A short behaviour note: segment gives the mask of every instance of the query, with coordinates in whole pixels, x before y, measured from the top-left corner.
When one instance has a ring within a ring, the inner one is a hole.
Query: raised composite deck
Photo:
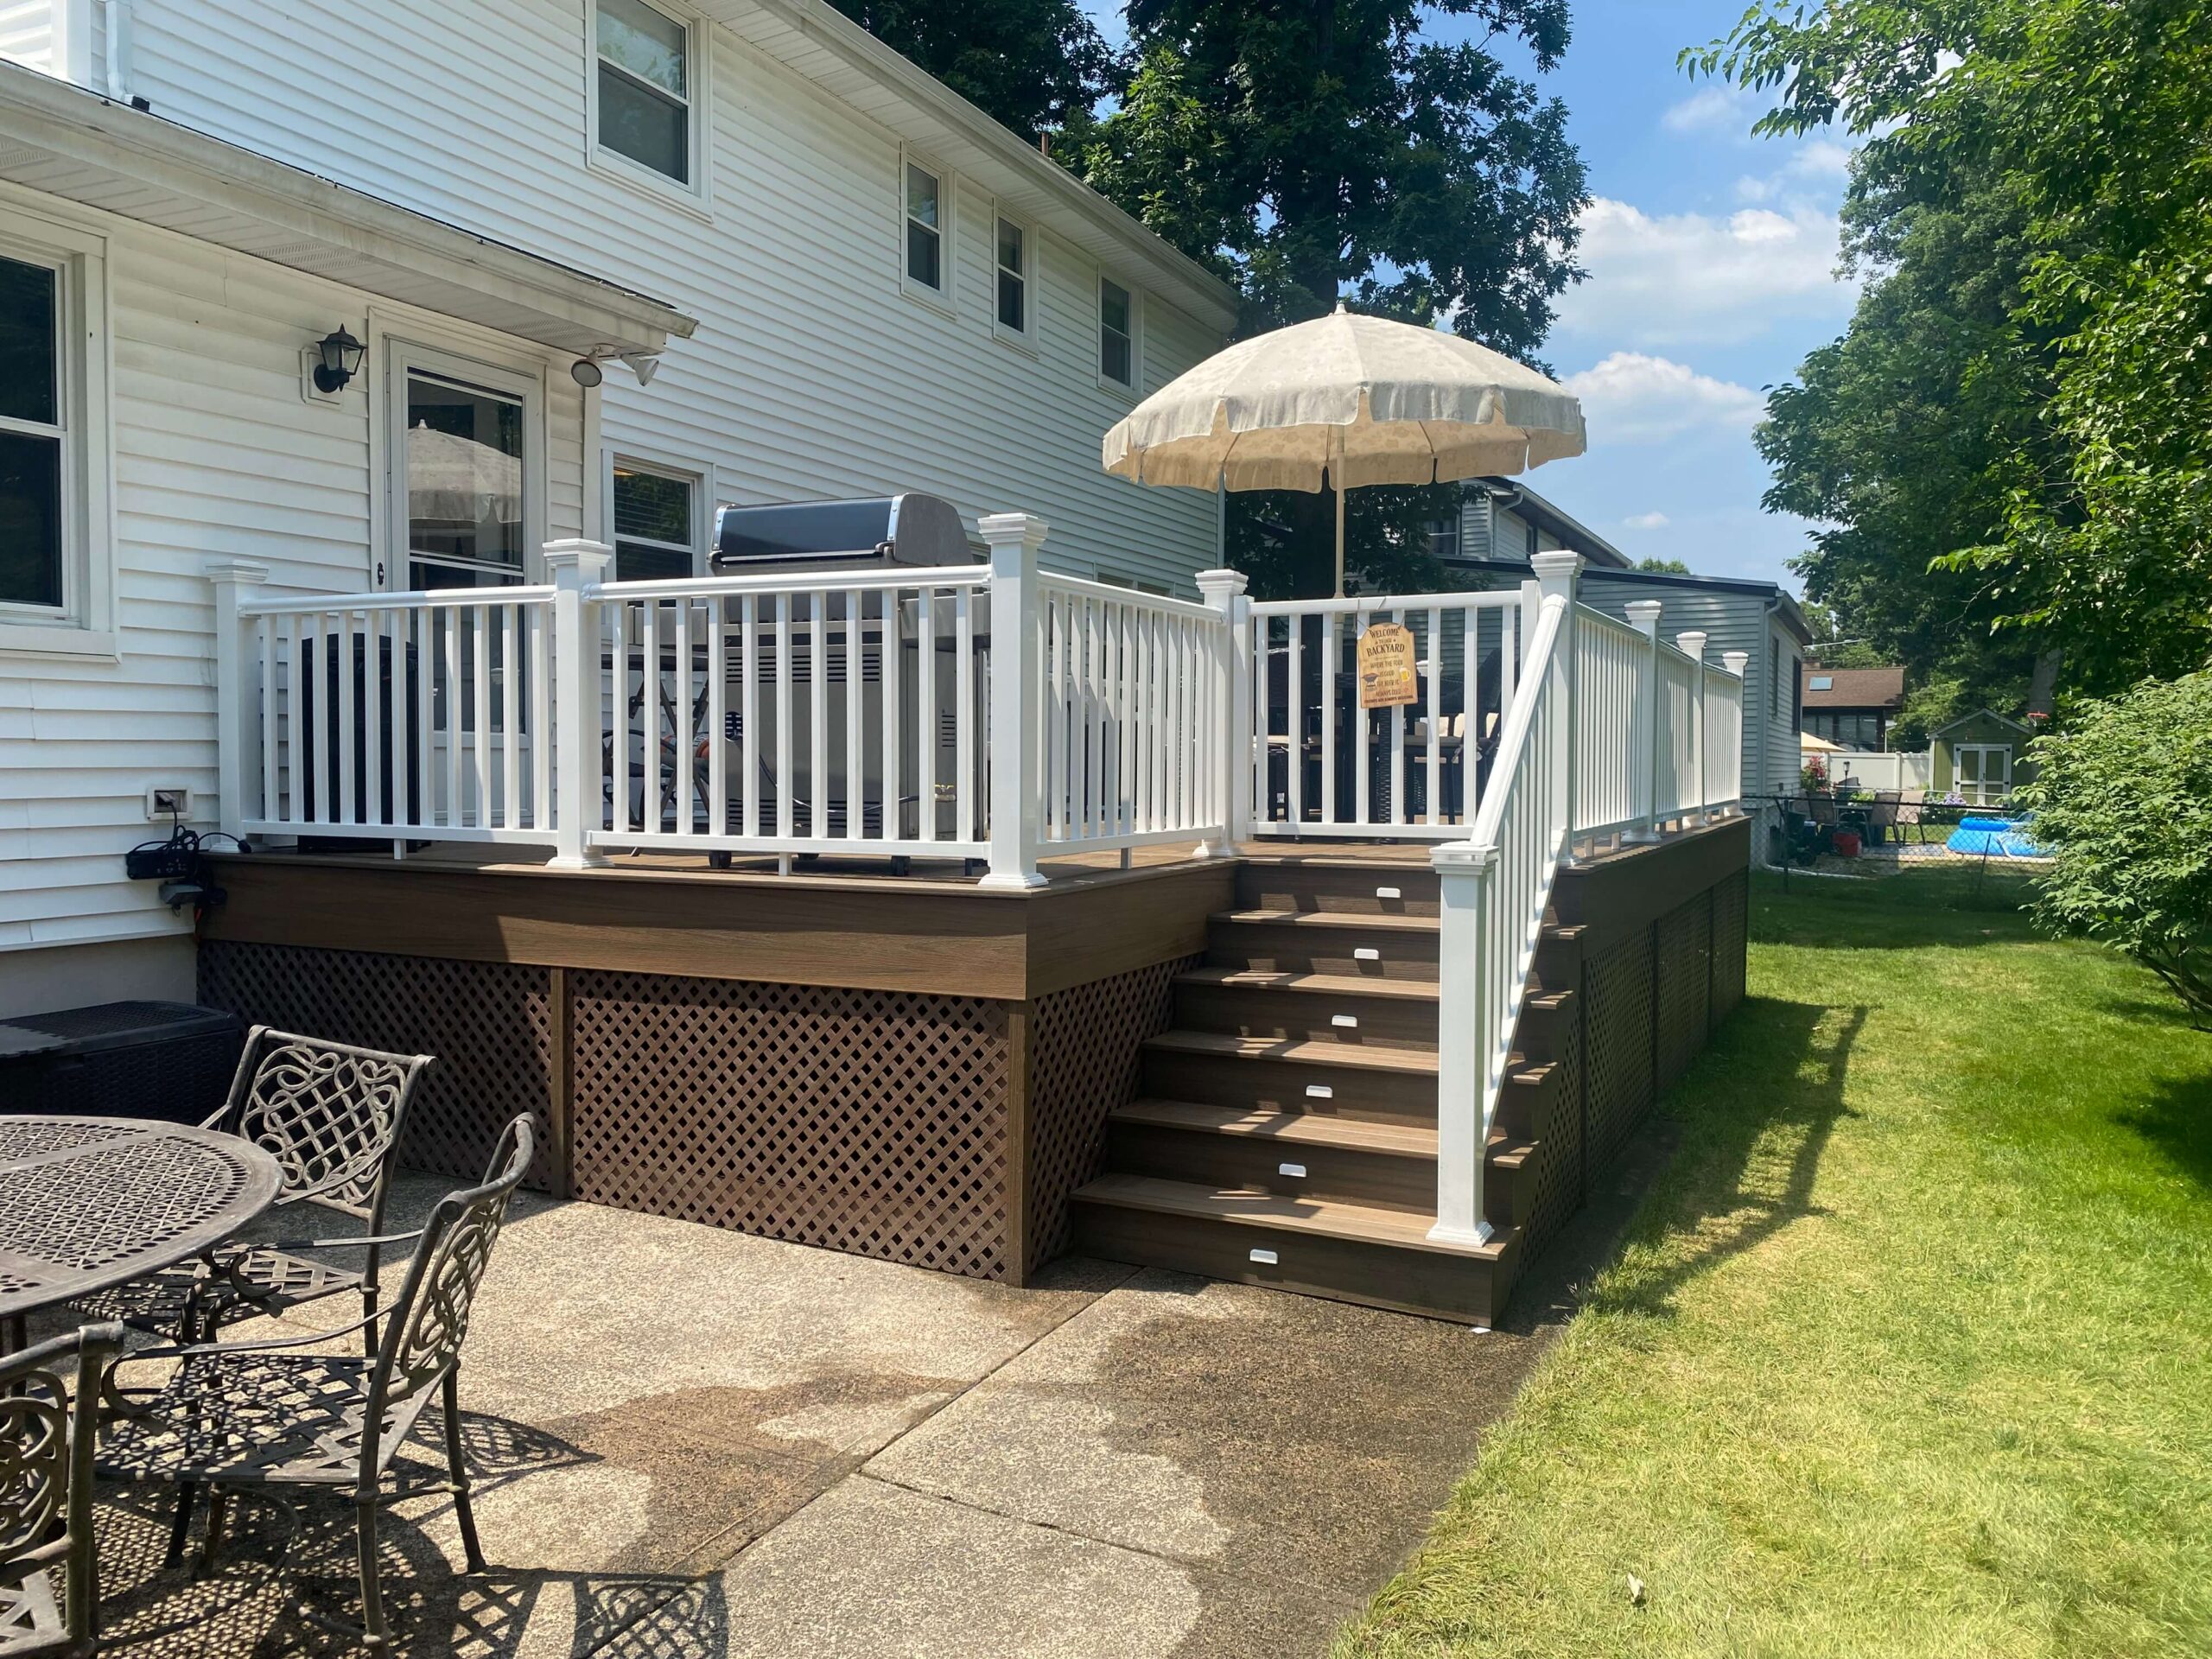
[[[245,1015],[442,1056],[414,1143],[419,1160],[466,1170],[486,1122],[518,1108],[543,1114],[551,1149],[539,1180],[553,1191],[1014,1282],[1067,1249],[1478,1323],[1496,1316],[1523,1260],[1578,1206],[1599,1168],[1739,988],[1745,826],[1739,819],[1562,871],[1486,1161],[1487,1243],[1471,1249],[1431,1242],[1437,1189],[1438,886],[1424,847],[1253,843],[1232,859],[1194,859],[1179,849],[1048,862],[1043,887],[983,888],[953,861],[893,875],[884,861],[829,861],[781,876],[771,860],[712,870],[693,857],[639,855],[581,872],[503,856],[264,854],[220,861],[229,900],[204,924],[203,993]]]

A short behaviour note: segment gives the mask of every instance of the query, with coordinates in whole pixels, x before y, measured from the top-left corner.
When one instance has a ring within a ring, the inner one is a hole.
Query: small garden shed
[[[1931,733],[1932,789],[1938,796],[1955,791],[1969,804],[1993,804],[2005,799],[2013,786],[2032,775],[2033,765],[2025,759],[2026,747],[2035,734],[2029,725],[1982,707],[1956,719]]]

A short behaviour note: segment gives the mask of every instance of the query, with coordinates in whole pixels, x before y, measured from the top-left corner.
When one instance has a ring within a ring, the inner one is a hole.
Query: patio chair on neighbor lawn
[[[1909,828],[1916,831],[1916,841],[1925,845],[1926,830],[1924,809],[1925,791],[1920,787],[1900,791],[1896,817],[1900,846],[1904,841],[1905,830]]]
[[[93,1527],[92,1452],[100,1376],[120,1348],[124,1332],[118,1324],[82,1328],[0,1360],[0,1654],[7,1659],[92,1655],[96,1649],[97,1601]],[[57,1600],[53,1572],[58,1565],[63,1580]]]
[[[208,1487],[211,1499],[200,1570],[211,1572],[219,1552],[230,1489],[251,1485],[351,1489],[355,1507],[364,1639],[372,1653],[387,1650],[375,1520],[380,1507],[440,1486],[452,1496],[469,1573],[486,1570],[471,1505],[457,1394],[458,1365],[472,1306],[510,1204],[535,1151],[529,1116],[518,1116],[502,1132],[482,1185],[450,1193],[433,1209],[373,1356],[366,1359],[301,1351],[354,1329],[353,1325],[289,1339],[150,1348],[124,1357],[111,1371],[105,1400],[115,1414],[103,1434],[96,1467],[104,1478],[175,1482],[179,1489],[179,1526],[172,1541],[172,1560],[179,1555],[198,1488]],[[440,1403],[448,1469],[444,1484],[395,1471],[395,1459],[435,1394]],[[147,1392],[124,1389],[116,1380],[123,1367],[144,1360],[176,1361],[168,1380]]]
[[[362,1222],[362,1236],[224,1244],[212,1253],[73,1303],[73,1311],[191,1343],[256,1314],[277,1313],[344,1291],[358,1289],[365,1315],[365,1351],[375,1349],[382,1228],[393,1167],[391,1156],[416,1085],[432,1058],[374,1051],[257,1026],[249,1033],[226,1105],[203,1124],[246,1139],[276,1156],[284,1181],[274,1213],[308,1205]],[[359,1268],[340,1266],[296,1253],[304,1249],[365,1249]]]
[[[1866,823],[1872,842],[1878,845],[1892,839],[1898,822],[1900,791],[1876,791],[1871,807],[1867,808]]]

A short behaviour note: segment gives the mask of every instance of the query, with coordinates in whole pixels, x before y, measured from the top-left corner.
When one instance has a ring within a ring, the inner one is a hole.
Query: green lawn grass
[[[1869,882],[1757,881],[1748,998],[1663,1104],[1679,1147],[1610,1266],[1439,1519],[1427,1547],[1339,1639],[1341,1654],[2069,1656],[2212,1654],[2212,1045],[2151,976],[2100,948],[2040,939],[2012,906],[2017,878],[1938,869]]]

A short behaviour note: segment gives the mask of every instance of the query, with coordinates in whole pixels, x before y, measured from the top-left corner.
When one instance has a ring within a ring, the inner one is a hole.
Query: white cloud
[[[1625,528],[1640,531],[1657,530],[1667,526],[1672,522],[1667,514],[1662,512],[1652,511],[1627,517],[1621,521]]]
[[[1662,125],[1671,133],[1684,134],[1725,131],[1745,135],[1766,101],[1759,94],[1739,88],[1710,84],[1668,108],[1662,117]]]
[[[1815,137],[1802,145],[1774,172],[1763,175],[1739,176],[1735,188],[1739,200],[1765,202],[1782,198],[1814,194],[1831,200],[1847,178],[1853,147],[1831,139]]]
[[[1582,401],[1594,451],[1608,444],[1649,444],[1711,432],[1740,433],[1758,420],[1764,407],[1764,397],[1753,389],[1700,373],[1678,361],[1637,353],[1615,352],[1590,369],[1567,377],[1562,384]],[[1655,528],[1668,522],[1663,515],[1645,514],[1643,523],[1633,518],[1624,521],[1638,528]]]
[[[1725,218],[1697,213],[1653,216],[1627,203],[1599,197],[1582,212],[1580,257],[1589,277],[1560,297],[1559,326],[1565,334],[1634,346],[1664,346],[1685,342],[1734,343],[1758,337],[1779,317],[1840,319],[1848,315],[1856,285],[1836,276],[1840,228],[1835,216],[1803,205],[1785,213],[1749,207]]]

